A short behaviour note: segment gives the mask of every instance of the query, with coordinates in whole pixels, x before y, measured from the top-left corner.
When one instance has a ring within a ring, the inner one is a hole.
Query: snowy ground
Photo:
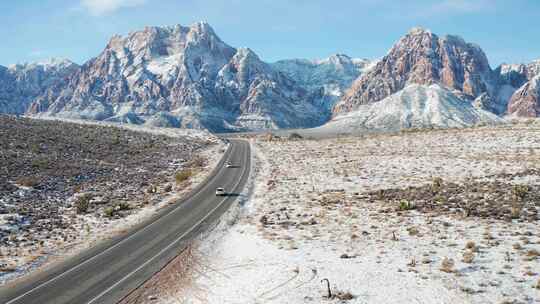
[[[494,218],[465,217],[462,213],[422,213],[417,210],[398,210],[395,203],[368,199],[368,192],[384,189],[429,185],[438,176],[446,182],[465,184],[471,181],[492,181],[496,179],[503,182],[538,186],[540,178],[529,174],[515,175],[540,167],[540,125],[533,123],[502,127],[376,135],[359,138],[289,141],[256,139],[253,143],[255,158],[255,171],[250,200],[240,210],[235,224],[212,234],[198,247],[193,272],[193,285],[182,291],[183,303],[345,303],[540,303],[540,234],[537,220],[502,220]],[[339,295],[330,300],[326,298],[326,284],[322,279],[328,279],[333,293]],[[495,200],[489,208],[497,208]],[[347,300],[348,292],[354,299]]]
[[[39,248],[12,248],[8,246],[4,247],[0,246],[0,269],[10,269],[10,271],[0,271],[0,285],[30,273],[41,267],[46,267],[62,260],[94,245],[95,243],[122,233],[139,223],[147,219],[162,208],[172,204],[203,181],[216,166],[224,153],[226,145],[216,137],[205,131],[158,128],[125,125],[120,125],[121,127],[136,131],[181,138],[206,140],[215,143],[198,155],[206,161],[204,167],[194,171],[188,183],[184,183],[181,187],[173,187],[171,191],[166,193],[158,193],[161,199],[158,203],[148,205],[133,210],[129,215],[124,217],[108,218],[95,213],[91,213],[79,215],[64,215],[71,218],[70,222],[75,224],[69,227],[70,239],[44,239],[40,241]],[[0,218],[0,228],[5,228],[9,215],[2,214]],[[118,126],[118,124],[95,123],[83,121],[67,120],[76,123]],[[155,185],[161,188],[166,185]],[[169,180],[175,180],[172,175]],[[0,196],[0,204],[3,200]]]

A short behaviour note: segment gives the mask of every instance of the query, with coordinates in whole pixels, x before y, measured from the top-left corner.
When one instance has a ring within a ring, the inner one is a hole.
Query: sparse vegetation
[[[468,241],[465,246],[465,248],[470,250],[473,251],[477,251],[476,243],[473,241]]]
[[[178,171],[175,175],[175,180],[177,184],[180,184],[188,180],[192,175],[193,174],[191,170],[189,169],[183,169],[185,170]]]
[[[522,200],[526,197],[530,190],[529,186],[527,185],[514,185],[512,188],[512,193],[513,195],[516,199],[521,201]]]
[[[417,209],[422,212],[439,214],[450,213],[462,214],[466,216],[502,219],[522,219],[535,222],[538,218],[538,212],[524,212],[525,209],[533,210],[537,201],[540,201],[540,186],[513,186],[501,181],[477,181],[471,180],[464,184],[452,183],[445,183],[437,179],[437,181],[425,186],[413,187],[402,189],[391,189],[379,190],[368,193],[369,197],[375,200],[389,203],[398,201],[398,211]],[[540,175],[540,170],[531,169],[521,174]]]
[[[104,209],[104,215],[109,218],[114,216],[115,211],[113,207],[109,206]]]
[[[447,273],[452,273],[455,271],[454,267],[455,263],[454,260],[447,257],[446,257],[442,259],[440,270]]]
[[[443,185],[443,181],[442,178],[438,177],[437,177],[433,179],[432,186],[432,191],[435,193],[439,192],[441,189]]]
[[[465,263],[469,263],[469,264],[473,262],[475,257],[475,253],[471,250],[467,250],[463,253],[463,257],[462,261]]]
[[[294,132],[290,134],[288,138],[290,140],[299,140],[304,138],[298,133]]]
[[[32,188],[37,186],[38,184],[39,186],[39,179],[35,177],[27,176],[23,177],[21,177],[17,179],[16,184],[27,187],[31,187]]]
[[[175,176],[180,159],[184,168],[189,169],[188,164],[200,165],[206,161],[198,153],[212,144],[204,139],[173,137],[146,132],[140,132],[117,127],[22,118],[0,114],[0,214],[13,214],[5,218],[5,225],[17,227],[16,234],[0,228],[0,254],[17,260],[16,265],[25,261],[19,257],[42,247],[43,240],[49,240],[46,244],[48,250],[74,238],[85,229],[72,229],[80,223],[80,218],[73,215],[92,212],[109,218],[124,217],[132,207],[147,204],[154,204],[164,198],[156,190]]]
[[[400,200],[399,203],[399,210],[404,211],[408,210],[412,210],[416,208],[416,204],[413,202],[406,200]]]
[[[90,206],[90,201],[92,197],[90,194],[84,194],[77,197],[74,203],[74,205],[78,214],[83,214],[87,212]]]
[[[540,257],[540,251],[539,251],[535,249],[531,249],[526,251],[526,256],[530,258],[535,259],[539,257]]]

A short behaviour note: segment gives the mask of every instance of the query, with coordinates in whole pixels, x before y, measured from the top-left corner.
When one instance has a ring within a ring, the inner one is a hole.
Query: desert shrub
[[[520,218],[520,217],[523,207],[520,203],[514,202],[516,203],[513,203],[510,209],[510,215],[512,219],[516,219]]]
[[[31,161],[31,166],[37,169],[45,169],[49,167],[49,163],[47,159],[35,159]]]
[[[40,181],[38,178],[29,176],[27,177],[23,177],[19,178],[16,180],[16,184],[27,187],[34,187],[38,185]]]
[[[110,217],[114,216],[114,213],[115,211],[113,207],[108,207],[104,209],[104,214],[106,217]]]
[[[529,192],[530,188],[526,185],[514,185],[512,188],[512,193],[516,199],[521,200],[522,200],[526,197]]]
[[[115,207],[115,211],[116,210],[120,211],[127,210],[131,209],[130,205],[128,203],[124,202],[122,202],[118,203]]]
[[[442,178],[438,177],[437,177],[433,179],[432,187],[432,191],[435,192],[439,192],[439,191],[442,187],[443,186],[443,182]]]
[[[205,159],[199,156],[196,156],[188,162],[188,166],[191,167],[204,167],[205,165]]]
[[[473,262],[475,257],[475,255],[473,251],[471,250],[467,250],[463,253],[463,257],[462,261],[465,263],[469,263],[469,264]]]
[[[164,192],[171,192],[173,189],[171,184],[167,184],[164,188],[164,190],[163,188]]]
[[[454,264],[455,264],[453,260],[449,258],[445,257],[442,261],[441,265],[440,270],[444,272],[450,273],[454,272]]]
[[[416,208],[416,206],[414,202],[409,201],[405,200],[401,200],[398,207],[400,211],[412,210]]]
[[[474,241],[468,241],[465,246],[465,249],[468,249],[472,251],[477,251],[478,249]]]
[[[74,205],[78,214],[82,214],[87,212],[89,208],[90,204],[91,196],[90,194],[84,194],[76,198]]]
[[[191,170],[187,169],[186,169],[176,172],[175,176],[175,180],[177,184],[179,184],[189,179],[192,175],[193,174]]]
[[[299,134],[294,132],[290,134],[288,138],[290,139],[288,140],[296,140],[303,139],[303,137]]]
[[[352,293],[348,291],[344,292],[340,291],[337,291],[335,295],[336,298],[342,301],[346,301],[354,299],[354,295],[352,295]]]
[[[418,228],[414,227],[408,227],[407,230],[409,234],[409,235],[414,236],[418,235],[419,233],[419,232]]]
[[[156,193],[157,191],[157,187],[153,185],[150,185],[146,190],[147,193],[149,194]]]
[[[529,257],[535,258],[540,257],[540,252],[537,250],[535,249],[531,249],[527,251],[526,254]]]

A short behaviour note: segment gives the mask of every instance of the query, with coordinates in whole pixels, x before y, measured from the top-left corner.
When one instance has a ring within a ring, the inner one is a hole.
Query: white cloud
[[[144,4],[147,0],[81,0],[81,6],[89,11],[93,15],[98,16],[108,14],[118,10],[122,8],[138,6]]]

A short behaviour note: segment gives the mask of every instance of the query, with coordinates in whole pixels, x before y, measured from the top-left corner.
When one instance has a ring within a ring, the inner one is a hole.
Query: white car
[[[217,188],[216,189],[216,196],[224,196],[226,194],[224,188],[220,187],[219,187]]]
[[[229,160],[228,163],[227,161],[225,165],[226,167],[227,168],[232,168],[233,166],[231,162]]]

